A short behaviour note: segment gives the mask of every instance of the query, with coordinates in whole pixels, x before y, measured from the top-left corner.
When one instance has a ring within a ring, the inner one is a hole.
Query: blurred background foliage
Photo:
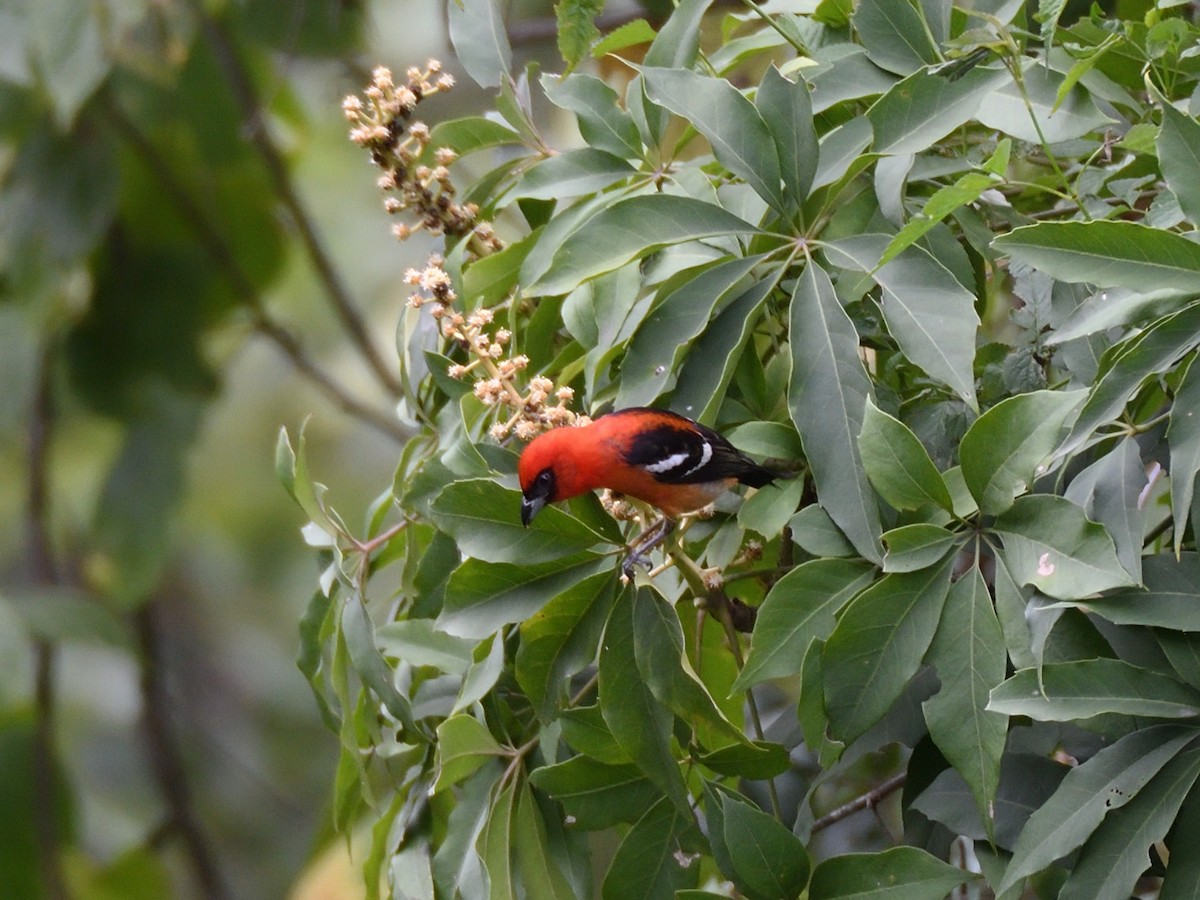
[[[430,248],[391,240],[364,157],[347,141],[339,104],[379,61],[401,67],[439,56],[453,69],[439,0],[229,0],[0,0],[0,380],[0,849],[0,898],[313,895],[315,874],[299,874],[334,840],[328,832],[329,775],[338,751],[294,665],[296,627],[314,575],[310,555],[295,537],[300,517],[271,472],[278,426],[314,414],[307,431],[309,454],[349,508],[367,508],[374,486],[388,481],[404,431],[396,412],[394,325],[407,291],[398,276]],[[553,16],[547,3],[523,10],[529,53],[553,53]],[[465,85],[428,112],[449,118],[486,101]],[[361,879],[351,870],[345,891],[361,893]]]

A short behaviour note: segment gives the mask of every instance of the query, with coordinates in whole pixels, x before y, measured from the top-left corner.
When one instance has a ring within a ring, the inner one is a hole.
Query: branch
[[[172,704],[164,687],[158,629],[155,619],[157,602],[150,600],[135,614],[134,621],[141,652],[141,674],[140,683],[143,705],[143,722],[148,752],[155,776],[170,814],[170,825],[181,837],[204,896],[216,900],[233,897],[216,864],[214,854],[194,812],[193,801],[178,748],[171,732],[169,713]]]
[[[815,821],[809,834],[814,834],[825,829],[859,811],[873,808],[884,798],[905,784],[907,776],[905,771],[893,776],[866,793],[849,802],[838,807]]]
[[[41,882],[49,900],[64,900],[70,896],[61,866],[60,825],[57,814],[56,727],[56,648],[50,641],[40,638],[34,641],[35,673],[35,728],[32,767],[34,829]],[[49,521],[48,458],[55,417],[52,389],[53,347],[48,343],[41,350],[36,388],[31,407],[28,448],[28,490],[26,500],[26,534],[31,575],[35,584],[48,586],[60,583],[51,543]]]
[[[357,400],[308,356],[294,335],[274,320],[263,307],[259,293],[216,226],[176,177],[165,160],[150,141],[105,93],[104,107],[109,120],[155,178],[186,224],[228,282],[241,304],[251,311],[256,331],[276,345],[299,372],[310,380],[343,411],[402,443],[408,437],[395,419]]]
[[[240,108],[250,139],[263,161],[277,194],[293,220],[305,249],[332,305],[352,341],[356,344],[381,384],[395,397],[403,395],[403,387],[374,344],[367,327],[336,270],[294,185],[282,155],[270,135],[255,88],[237,53],[232,40],[221,24],[207,13],[201,0],[191,0],[192,9]]]

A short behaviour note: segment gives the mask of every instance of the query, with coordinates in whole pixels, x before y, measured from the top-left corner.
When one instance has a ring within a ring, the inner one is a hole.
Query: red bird
[[[539,435],[525,448],[519,462],[519,477],[523,495],[520,519],[526,527],[546,504],[568,499],[594,489],[607,488],[651,504],[663,512],[665,520],[636,542],[626,569],[669,533],[677,516],[703,507],[737,483],[760,488],[781,476],[757,464],[717,432],[690,419],[662,409],[630,408],[605,415],[586,426],[557,428]]]

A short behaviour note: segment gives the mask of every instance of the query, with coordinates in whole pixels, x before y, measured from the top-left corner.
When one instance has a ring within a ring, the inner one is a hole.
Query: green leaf
[[[505,750],[495,739],[485,725],[470,715],[459,714],[446,719],[437,727],[436,779],[433,790],[439,791],[458,783],[473,774],[490,759],[505,755]]]
[[[1038,391],[1007,398],[981,415],[968,429],[959,447],[963,478],[982,511],[993,515],[1010,507],[1015,497],[1028,491],[1035,478],[1059,443],[1065,420],[1083,397],[1083,391]]]
[[[797,897],[807,884],[810,868],[807,852],[802,842],[778,821],[750,804],[722,792],[723,837],[735,871],[728,874],[743,893],[753,900],[770,900]]]
[[[451,674],[464,674],[472,663],[472,652],[476,642],[437,631],[432,619],[406,619],[385,623],[376,630],[376,641],[382,653],[386,656],[401,660],[413,666],[432,666]]]
[[[602,150],[590,148],[580,148],[548,157],[527,170],[513,189],[510,196],[537,199],[551,199],[568,198],[598,192],[635,174],[636,170],[622,158]],[[484,262],[492,257],[485,257],[479,262]]]
[[[738,511],[737,522],[744,529],[756,532],[769,540],[779,534],[795,513],[802,499],[805,485],[803,479],[796,478],[788,480],[781,480],[758,489],[753,495],[744,501]]]
[[[1193,305],[1161,318],[1124,343],[1105,353],[1099,377],[1093,384],[1089,395],[1059,453],[1061,455],[1071,452],[1086,442],[1097,428],[1120,415],[1127,403],[1146,379],[1166,371],[1196,346],[1200,332],[1200,304]]]
[[[477,307],[489,307],[503,300],[517,283],[520,269],[525,259],[536,244],[542,231],[538,230],[521,240],[510,244],[502,250],[479,259],[463,272],[463,292]],[[468,386],[458,382],[465,392]]]
[[[517,864],[525,890],[525,896],[555,900],[574,900],[578,896],[561,869],[549,837],[545,820],[527,782],[522,781],[519,790],[514,826],[514,840]]]
[[[409,699],[395,687],[393,671],[377,648],[374,629],[361,596],[356,595],[347,599],[343,605],[341,619],[341,631],[353,667],[364,684],[375,694],[386,709],[402,726],[406,735],[410,740],[427,735],[424,728],[418,729],[414,719]]]
[[[754,226],[713,204],[691,198],[660,194],[625,198],[602,210],[569,235],[555,253],[550,269],[525,289],[530,296],[562,294],[595,277],[618,268],[667,246],[695,240],[758,232]]]
[[[1061,785],[1043,805],[1034,811],[1021,833],[998,893],[1006,892],[1026,877],[1043,869],[1083,844],[1110,811],[1129,803],[1155,775],[1196,736],[1193,729],[1169,725],[1158,725],[1129,733],[1068,772]]]
[[[802,564],[786,574],[773,586],[759,608],[746,664],[731,688],[731,694],[743,691],[764,680],[798,674],[803,656],[811,641],[826,639],[836,625],[835,615],[853,597],[874,579],[875,570],[870,564],[856,560],[816,559]]]
[[[923,850],[913,847],[897,847],[878,853],[855,853],[839,855],[822,861],[814,870],[808,896],[812,900],[941,900],[953,889],[964,882],[979,877],[945,863]]]
[[[881,719],[903,691],[910,678],[915,674],[936,631],[949,586],[951,567],[949,560],[933,568],[913,573],[887,575],[853,599],[842,613],[825,646],[822,662],[826,705],[832,736],[848,744]]]
[[[858,437],[858,445],[866,474],[883,499],[896,510],[909,510],[932,504],[952,512],[952,501],[948,488],[924,447],[910,429],[896,418],[882,411],[868,398],[864,413],[862,429]]]
[[[554,104],[575,114],[581,135],[590,148],[612,154],[623,159],[633,159],[641,156],[642,148],[637,128],[629,114],[619,106],[617,95],[613,88],[594,76],[578,73],[574,73],[564,78],[546,75],[540,81],[548,99]]]
[[[1143,577],[1145,589],[1136,588],[1090,599],[1079,605],[1089,612],[1093,612],[1116,624],[1153,626],[1188,632],[1200,632],[1200,556],[1193,552],[1182,553],[1178,560],[1170,553],[1150,556],[1143,558]]]
[[[881,537],[887,549],[882,567],[884,572],[912,572],[934,565],[945,556],[958,538],[954,533],[943,527],[926,523],[916,523],[889,530]]]
[[[1000,141],[995,152],[983,166],[990,171],[967,172],[952,184],[938,189],[925,203],[921,211],[908,221],[900,231],[891,239],[879,260],[879,265],[883,266],[917,241],[953,212],[975,201],[987,190],[1002,182],[1011,149],[1011,140],[1006,138]]]
[[[28,6],[28,49],[51,102],[57,123],[64,132],[70,129],[82,107],[106,78],[111,65],[106,52],[97,8],[89,3],[81,3],[74,0],[41,0]]]
[[[755,780],[769,779],[783,774],[791,768],[790,756],[786,748],[780,744],[756,741],[733,744],[708,752],[693,753],[696,762],[720,774]]]
[[[517,779],[512,779],[498,794],[489,811],[486,823],[477,841],[476,848],[487,872],[491,900],[517,900],[519,895],[516,882],[518,878],[513,866],[514,815],[516,803]]]
[[[695,872],[690,872],[675,858],[676,834],[687,822],[683,813],[673,806],[667,798],[663,798],[647,810],[628,832],[618,847],[602,886],[602,897],[606,900],[629,900],[632,896],[649,900],[674,900],[676,891],[695,881]]]
[[[642,321],[629,344],[622,365],[616,408],[650,405],[670,385],[679,362],[686,354],[692,341],[704,332],[715,309],[725,301],[745,290],[747,275],[764,257],[760,255],[723,260],[701,272],[670,292]]]
[[[702,333],[686,357],[671,402],[671,408],[699,421],[714,421],[742,354],[759,320],[761,310],[783,272],[778,268],[771,276],[751,286],[729,303]]]
[[[1017,228],[993,241],[993,248],[1042,271],[1061,281],[1092,284],[1098,287],[1125,287],[1140,291],[1148,287],[1194,291],[1200,270],[1200,245],[1174,233],[1132,222],[1099,220],[1088,222],[1043,222]]]
[[[1077,338],[1138,322],[1149,321],[1179,309],[1196,296],[1197,291],[1157,290],[1137,291],[1125,288],[1112,288],[1097,292],[1085,299],[1047,339],[1047,345],[1056,346]]]
[[[488,562],[518,562],[534,564],[562,558],[608,542],[605,537],[557,507],[549,506],[526,528],[520,521],[520,492],[507,489],[490,479],[469,479],[450,483],[442,490],[430,507],[430,513],[436,525],[455,539],[464,554]]]
[[[810,555],[817,557],[848,557],[856,555],[855,549],[825,511],[817,504],[810,504],[800,510],[789,523],[794,543]]]
[[[683,631],[674,607],[648,588],[637,589],[633,599],[633,638],[637,670],[656,700],[699,731],[701,742],[708,746],[718,746],[732,741],[742,743],[747,741],[742,731],[728,721],[692,668],[684,652]]]
[[[522,621],[535,613],[552,599],[592,575],[610,571],[613,565],[609,559],[590,554],[536,564],[489,563],[479,559],[467,559],[453,572],[447,584],[443,610],[437,620],[439,629],[458,637],[479,639],[488,636],[506,624]]]
[[[473,663],[465,674],[459,693],[450,713],[458,713],[472,706],[492,691],[504,671],[505,663],[505,644],[502,634],[495,634],[477,645],[473,652]]]
[[[1050,663],[1042,667],[1040,690],[1037,669],[1022,669],[993,690],[988,709],[1011,715],[1023,715],[1039,721],[1072,721],[1109,713],[1162,718],[1184,718],[1200,714],[1200,695],[1170,677],[1117,660],[1100,658],[1063,663]]]
[[[1100,110],[1090,92],[1078,84],[1066,90],[1060,100],[1065,82],[1065,76],[1028,58],[1023,75],[1023,89],[1010,80],[987,98],[987,102],[980,106],[977,116],[979,122],[1021,141],[1040,144],[1043,138],[1050,144],[1076,139],[1112,123],[1113,119]]]
[[[988,710],[989,692],[1004,680],[1007,661],[1003,636],[986,583],[977,564],[952,585],[933,641],[925,658],[936,669],[942,688],[922,706],[932,741],[967,782],[989,836],[994,838],[993,810],[1000,779],[1001,758],[1007,735],[1008,717]]]
[[[622,765],[632,761],[630,756],[619,744],[606,723],[599,705],[594,704],[590,706],[574,707],[563,711],[559,719],[564,739],[574,749],[598,761],[611,765]]]
[[[1200,856],[1186,853],[1172,854],[1161,888],[1158,900],[1192,900],[1200,895]],[[1193,786],[1184,800],[1175,822],[1175,834],[1181,836],[1172,840],[1169,846],[1173,849],[1183,849],[1188,836],[1196,834],[1200,828],[1200,791]]]
[[[601,714],[617,743],[633,762],[682,812],[688,809],[687,792],[670,742],[674,716],[654,696],[638,668],[635,647],[634,603],[626,591],[613,608],[605,632],[599,662],[599,693]]]
[[[1196,476],[1200,469],[1200,416],[1196,415],[1200,407],[1200,365],[1193,356],[1176,391],[1167,432],[1167,442],[1170,448],[1171,500],[1175,553],[1179,555],[1184,538],[1189,513],[1195,493]]]
[[[1144,531],[1144,518],[1141,508],[1141,493],[1147,485],[1146,470],[1141,458],[1137,442],[1128,436],[1109,452],[1072,479],[1065,496],[1082,507],[1090,519],[1104,526],[1114,541],[1118,558],[1135,583],[1142,580],[1142,550]]]
[[[812,186],[814,190],[833,184],[843,178],[853,167],[857,173],[867,166],[874,157],[864,153],[873,142],[873,133],[871,124],[866,118],[853,118],[826,133],[820,140],[817,170],[814,174]]]
[[[429,146],[435,148],[448,147],[452,149],[461,157],[477,151],[521,143],[521,136],[510,127],[497,121],[479,116],[471,116],[440,122],[432,128]]]
[[[859,455],[857,436],[862,432],[865,405],[872,387],[858,353],[858,336],[853,323],[839,303],[828,275],[816,262],[809,262],[796,284],[790,307],[790,347],[792,355],[792,370],[788,393],[790,415],[801,437],[822,506],[864,558],[878,563],[882,558],[879,536],[882,530],[877,506]]]
[[[587,55],[592,44],[601,36],[594,20],[603,10],[604,0],[556,0],[555,11],[557,26],[557,42],[559,51],[567,65],[568,71],[576,66]]]
[[[784,192],[791,204],[798,206],[806,200],[812,185],[819,154],[819,146],[813,122],[812,102],[808,87],[804,82],[793,82],[786,78],[772,65],[767,70],[755,96],[755,105],[772,136],[780,164]]]
[[[602,38],[592,49],[592,55],[597,59],[624,49],[650,43],[655,39],[656,33],[652,26],[643,18],[634,19],[616,27]]]
[[[530,775],[531,784],[561,803],[569,826],[586,830],[606,829],[623,822],[633,822],[651,805],[662,797],[662,792],[633,765],[607,765],[582,755],[558,764],[534,769]]]
[[[1077,863],[1059,895],[1060,900],[1125,900],[1149,865],[1148,847],[1162,840],[1172,826],[1184,800],[1200,775],[1200,750],[1192,750],[1181,754],[1163,766],[1162,770],[1125,806],[1109,814],[1084,846]]]
[[[703,135],[709,143],[718,162],[734,175],[742,179],[778,212],[787,212],[781,186],[781,173],[779,157],[771,132],[751,102],[726,79],[710,77],[686,70],[647,67],[640,68],[649,98],[682,118]]]
[[[1131,585],[1133,580],[1120,563],[1111,537],[1103,527],[1088,520],[1080,507],[1061,496],[1039,494],[1020,498],[995,521],[994,530],[1003,537],[1004,545],[1002,554],[1009,571],[1019,584],[1031,584],[1051,598],[1074,600],[1111,588]]]
[[[853,25],[872,62],[881,68],[902,76],[906,76],[942,60],[917,9],[910,3],[891,0],[858,0],[853,17]]]
[[[515,659],[515,673],[517,680],[543,719],[554,719],[564,700],[564,682],[595,659],[597,646],[615,596],[615,574],[602,572],[585,579],[556,596],[540,610],[524,621],[520,625],[521,644]]]
[[[471,77],[482,88],[496,88],[508,77],[512,62],[512,53],[500,8],[497,0],[456,0],[447,5],[449,35],[458,59]]]
[[[869,108],[866,115],[874,130],[874,151],[882,154],[897,155],[922,152],[975,116],[986,98],[990,98],[998,87],[1012,81],[1006,70],[977,67],[955,81],[920,69],[895,85]]]
[[[882,235],[862,235],[830,243],[828,247],[831,260],[847,257],[853,265],[869,272],[882,289],[882,308],[888,328],[907,358],[950,388],[973,409],[976,405],[973,368],[975,342],[979,324],[974,298],[944,266],[921,246],[911,247],[886,265],[876,266],[888,240]]]
[[[1163,102],[1162,107],[1163,119],[1156,146],[1161,169],[1168,186],[1175,195],[1184,214],[1193,225],[1200,225],[1200,184],[1194,174],[1200,170],[1200,126],[1195,119],[1180,113],[1170,102]]]

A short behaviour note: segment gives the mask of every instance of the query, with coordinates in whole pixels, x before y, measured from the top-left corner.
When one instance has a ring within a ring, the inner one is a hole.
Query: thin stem
[[[50,641],[39,639],[34,642],[34,682],[35,728],[32,764],[32,780],[34,800],[34,828],[40,879],[49,900],[64,900],[70,896],[63,870],[58,816],[56,759],[57,703],[56,648]],[[55,418],[52,389],[53,347],[47,343],[40,355],[38,377],[31,412],[28,447],[28,488],[26,500],[26,532],[31,576],[36,585],[56,585],[60,578],[51,543],[49,520],[48,458]]]
[[[791,34],[781,27],[776,20],[752,0],[742,0],[762,21],[774,30],[803,57],[809,56],[809,50]]]
[[[343,411],[402,443],[408,437],[395,419],[360,402],[310,358],[293,335],[274,320],[262,305],[259,293],[216,226],[176,177],[168,164],[151,142],[106,94],[104,106],[109,121],[140,158],[228,283],[241,304],[251,312],[255,330],[277,346],[299,372],[311,381]]]
[[[905,771],[893,776],[871,790],[849,802],[838,807],[815,821],[810,833],[814,834],[825,829],[859,811],[866,809],[873,809],[884,798],[905,784],[907,776]]]
[[[319,237],[315,225],[295,187],[282,155],[271,136],[253,83],[238,55],[232,39],[220,23],[208,14],[201,0],[191,0],[191,7],[240,108],[251,141],[264,163],[277,195],[292,219],[307,254],[334,310],[351,339],[359,349],[381,385],[394,397],[403,396],[403,388],[397,376],[387,364],[375,344],[364,321]]]
[[[156,617],[157,609],[153,600],[135,614],[134,621],[141,652],[141,676],[140,683],[143,705],[143,725],[152,768],[171,817],[171,824],[181,837],[203,895],[214,900],[233,897],[215,861],[216,857],[198,821],[180,753],[170,727],[169,712],[173,704],[166,691],[163,679],[161,650]]]

